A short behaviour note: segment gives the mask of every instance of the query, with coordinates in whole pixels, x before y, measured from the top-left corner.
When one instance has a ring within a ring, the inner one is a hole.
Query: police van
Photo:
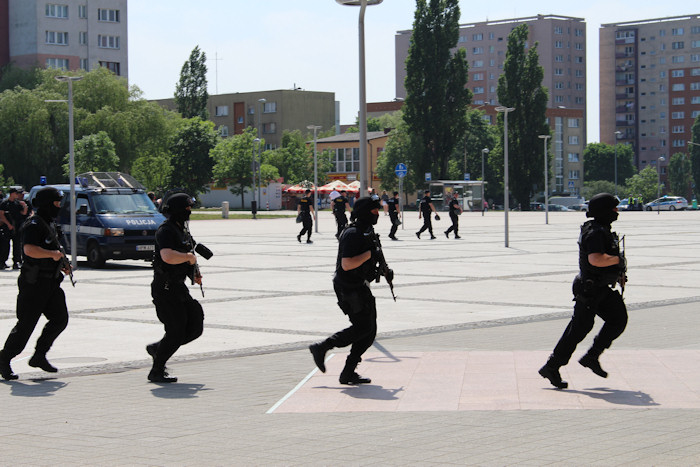
[[[155,250],[155,232],[165,218],[158,210],[148,196],[145,187],[128,174],[116,172],[89,172],[76,176],[76,208],[77,256],[86,256],[89,267],[101,268],[107,260],[141,259],[151,261]],[[64,195],[57,221],[63,232],[62,242],[66,249],[67,254],[73,254],[70,250],[70,185],[42,185],[33,187],[29,194],[31,201],[37,191],[45,186],[52,186],[62,191]]]

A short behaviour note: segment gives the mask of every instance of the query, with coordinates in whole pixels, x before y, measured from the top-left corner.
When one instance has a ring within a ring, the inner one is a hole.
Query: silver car
[[[644,205],[646,211],[661,210],[667,210],[671,211],[680,210],[684,210],[688,208],[688,204],[687,200],[683,197],[673,196],[664,196],[648,203]]]

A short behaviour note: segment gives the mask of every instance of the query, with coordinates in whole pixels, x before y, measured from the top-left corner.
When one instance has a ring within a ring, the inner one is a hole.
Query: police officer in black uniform
[[[449,203],[449,216],[453,224],[444,232],[447,238],[449,238],[449,233],[454,231],[454,238],[458,239],[462,238],[458,235],[458,224],[459,220],[458,216],[462,214],[462,209],[458,201],[458,194],[455,190],[452,194],[452,198]]]
[[[64,274],[70,271],[60,262],[64,257],[59,244],[59,237],[54,220],[59,211],[62,194],[53,187],[46,187],[38,191],[35,197],[36,214],[25,221],[20,232],[23,249],[23,259],[18,282],[19,292],[17,298],[17,323],[10,333],[0,354],[0,374],[4,380],[13,380],[18,378],[11,369],[10,361],[23,351],[42,314],[48,319],[37,342],[34,353],[28,364],[48,372],[59,371],[47,361],[46,355],[55,340],[67,326],[68,316],[64,293],[60,285]]]
[[[433,233],[432,226],[432,222],[431,217],[432,213],[436,213],[436,220],[440,220],[431,199],[430,194],[430,190],[424,190],[424,197],[421,199],[419,211],[419,220],[422,216],[424,222],[422,227],[416,234],[417,238],[420,239],[420,234],[427,230],[428,230],[432,239],[436,238]]]
[[[201,285],[202,278],[197,265],[197,259],[193,250],[195,244],[187,229],[193,201],[187,193],[175,193],[163,201],[163,212],[168,219],[160,225],[156,233],[156,244],[153,264],[154,270],[154,278],[151,285],[151,293],[158,318],[165,326],[165,335],[160,341],[146,346],[146,350],[153,359],[153,366],[147,378],[152,382],[163,383],[177,382],[177,378],[169,375],[165,367],[168,360],[180,347],[198,338],[203,332],[204,311],[198,301],[192,298],[185,280],[188,276],[194,282]]]
[[[362,197],[355,202],[351,217],[352,223],[344,230],[339,239],[339,247],[333,283],[339,306],[348,317],[351,323],[350,327],[336,333],[322,342],[312,344],[309,348],[316,364],[322,372],[326,371],[324,360],[327,351],[336,347],[352,346],[344,367],[339,377],[339,383],[352,385],[370,383],[370,379],[357,374],[356,369],[365,351],[373,344],[377,331],[375,299],[368,284],[377,277],[377,261],[372,255],[372,246],[366,234],[371,232],[378,219],[380,206],[379,197]]]
[[[298,204],[297,212],[301,217],[303,228],[297,236],[297,240],[301,243],[301,237],[305,234],[307,234],[307,238],[306,243],[314,243],[310,238],[312,233],[313,220],[312,215],[314,211],[313,202],[311,195],[311,190],[307,189],[303,198],[301,198]]]
[[[30,213],[27,203],[23,199],[23,189],[10,188],[8,192],[8,198],[0,203],[0,210],[3,214],[0,218],[0,227],[7,230],[0,254],[0,263],[4,264],[8,258],[10,250],[9,245],[11,239],[12,241],[13,269],[19,269],[22,261],[22,255],[21,240],[19,230]]]
[[[399,201],[399,192],[393,192],[393,197],[388,199],[386,202],[388,207],[388,211],[392,225],[390,232],[388,236],[390,238],[393,240],[399,240],[395,235],[397,231],[398,227],[401,223],[399,219],[400,212]]]
[[[575,303],[573,316],[546,364],[539,370],[539,374],[550,381],[555,387],[562,389],[568,387],[568,383],[562,379],[558,369],[568,363],[576,347],[592,329],[596,314],[604,320],[604,324],[589,350],[579,361],[581,365],[588,368],[601,377],[607,377],[607,373],[600,366],[599,357],[625,329],[628,318],[626,307],[620,293],[612,288],[619,282],[623,288],[626,281],[626,260],[620,253],[618,235],[611,231],[611,223],[617,219],[618,199],[607,193],[600,193],[591,198],[586,216],[594,218],[582,224],[579,240],[579,263],[580,271],[573,283],[573,291]]]
[[[334,215],[336,219],[337,225],[337,229],[336,238],[340,238],[339,237],[342,231],[347,225],[347,218],[345,213],[349,208],[347,195],[347,191],[343,190],[339,196],[335,198],[332,202],[332,207]]]

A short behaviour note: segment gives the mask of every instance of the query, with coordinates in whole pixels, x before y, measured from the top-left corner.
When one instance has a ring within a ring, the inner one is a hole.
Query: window
[[[68,45],[68,33],[64,32],[46,31],[45,38],[46,44],[63,45]]]
[[[215,116],[228,116],[229,114],[229,107],[227,106],[216,106],[215,109]]]
[[[560,27],[554,27],[554,34],[559,34],[559,35],[563,34],[563,29]]]
[[[679,56],[672,56],[672,63],[684,63],[685,56],[681,55]]]
[[[489,33],[488,39],[489,38],[491,40],[495,39],[495,35],[493,32]]]
[[[685,103],[685,98],[683,97],[677,97],[672,99],[672,105],[684,105]]]
[[[474,87],[473,89],[473,93],[476,94],[480,94],[484,93],[484,87]]]
[[[677,126],[673,126],[672,129],[672,133],[676,133],[676,134],[685,132],[685,128],[683,125],[679,125]]]
[[[68,59],[51,58],[47,58],[46,61],[46,67],[48,68],[61,69],[66,69],[66,71],[69,67],[69,63]]]
[[[556,55],[555,58],[555,62],[561,62],[565,61],[563,59],[563,55]]]
[[[576,37],[582,37],[584,32],[582,29],[575,29],[574,32]]]
[[[119,36],[114,36],[98,35],[98,47],[101,48],[120,49],[120,40]]]
[[[81,70],[89,71],[89,64],[88,59],[82,59],[81,57],[80,62],[80,66]]]
[[[685,89],[685,84],[681,83],[674,83],[672,86],[672,91],[684,91]]]
[[[583,83],[575,83],[575,90],[579,91],[583,91],[584,90],[584,86]]]
[[[692,116],[693,119],[696,119],[699,115],[700,117],[700,110],[696,111],[693,111],[691,116]]]
[[[475,68],[479,68],[483,67],[484,62],[482,61],[484,60],[474,60],[473,63],[473,67]]]
[[[554,47],[557,48],[563,48],[563,42],[561,41],[555,41],[554,43]]]
[[[680,69],[681,70],[672,70],[671,75],[671,76],[675,78],[684,77],[684,70]]]
[[[691,48],[700,48],[700,40],[693,40],[695,41],[691,41]]]
[[[564,83],[562,82],[555,82],[555,89],[564,89]]]
[[[116,62],[100,61],[99,64],[101,66],[108,69],[110,71],[119,76],[120,74],[120,63]]]
[[[691,32],[692,34],[696,34],[700,33],[700,26],[694,26],[691,28]]]
[[[691,71],[691,76],[700,76],[700,68],[693,68]]]
[[[584,102],[584,98],[582,97],[576,97],[575,99],[575,103],[578,104],[583,104]]]
[[[562,68],[555,68],[554,71],[554,75],[557,76],[563,76],[564,74],[564,72]]]
[[[84,19],[88,18],[87,17],[87,6],[85,5],[79,5],[78,8],[78,14],[79,18]]]
[[[483,39],[483,34],[481,33],[477,33],[479,34],[473,34],[472,39],[474,41],[482,41]]]
[[[571,162],[578,162],[580,161],[579,154],[580,153],[568,153],[568,161]]]
[[[482,73],[475,73],[473,76],[473,80],[476,81],[480,81],[484,79],[484,74]]]
[[[579,175],[580,171],[578,170],[571,170],[570,169],[568,178],[571,180],[575,180],[579,179]]]
[[[584,50],[583,43],[577,43],[579,42],[575,43],[575,50],[581,51]]]
[[[682,41],[678,41],[680,42],[672,42],[672,48],[673,50],[677,50],[684,49],[684,42]]]
[[[87,45],[88,41],[88,37],[87,32],[81,32],[83,31],[79,32],[79,41],[80,45]]]
[[[700,90],[700,82],[693,82],[695,83],[690,83],[690,90]]]
[[[672,146],[675,147],[684,147],[685,145],[685,140],[673,140]]]
[[[675,36],[680,36],[684,34],[684,28],[672,28],[672,35]]]
[[[700,54],[691,54],[690,59],[691,57],[691,62],[700,62]]]
[[[68,18],[68,5],[52,4],[46,4],[45,11],[46,17],[57,18]]]
[[[107,22],[120,22],[120,11],[112,9],[98,9],[98,21]]]
[[[359,170],[360,159],[359,154],[359,148],[340,148],[336,150],[336,156],[335,160],[336,172],[358,172]]]
[[[474,47],[472,51],[472,53],[476,55],[477,54],[483,54],[484,49],[482,48],[484,47]]]
[[[568,127],[571,128],[579,128],[580,126],[580,119],[576,118],[569,118],[568,121]]]
[[[269,123],[263,123],[262,127],[263,131],[263,134],[275,134],[276,132],[276,124],[275,122],[271,122]]]
[[[467,37],[465,36],[459,36],[458,42],[460,43],[465,42],[467,41]]]
[[[583,77],[583,70],[578,69],[576,70],[575,71],[575,76],[578,77]]]
[[[693,96],[691,99],[691,103],[694,104],[700,104],[700,96]]]
[[[584,62],[584,58],[581,56],[576,56],[575,59],[575,63],[580,64],[582,64]]]
[[[228,137],[229,135],[229,130],[227,126],[223,125],[219,127],[219,129],[220,135],[223,137]]]
[[[573,145],[578,145],[579,143],[579,137],[575,135],[570,135],[568,138],[568,144]]]
[[[672,119],[681,119],[685,118],[685,112],[679,111],[681,112],[672,112]]]
[[[563,96],[559,95],[555,95],[554,98],[554,102],[557,103],[563,103],[564,101],[564,100]]]
[[[263,113],[276,113],[276,102],[265,102],[264,105],[263,109]]]

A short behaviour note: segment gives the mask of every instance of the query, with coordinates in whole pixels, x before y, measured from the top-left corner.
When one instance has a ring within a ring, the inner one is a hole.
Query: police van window
[[[87,198],[83,196],[79,196],[76,201],[76,212],[79,211],[82,206],[86,206],[88,212],[90,211],[88,199]]]
[[[158,212],[153,204],[145,193],[135,193],[131,194],[102,194],[93,198],[95,209],[98,214],[112,213],[119,214],[133,214],[137,213],[150,214],[155,214]]]

